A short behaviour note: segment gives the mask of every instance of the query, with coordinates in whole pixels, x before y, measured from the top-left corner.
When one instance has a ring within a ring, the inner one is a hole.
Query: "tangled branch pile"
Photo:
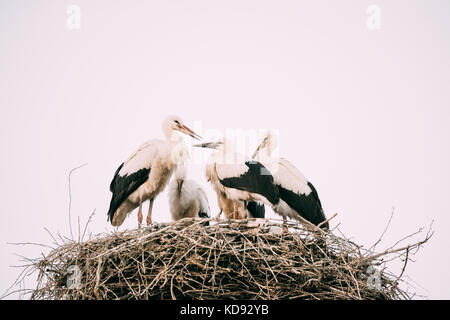
[[[155,224],[147,228],[105,235],[83,242],[69,242],[58,247],[33,265],[39,272],[37,288],[32,293],[31,299],[409,299],[409,295],[398,286],[405,268],[398,277],[383,269],[388,256],[394,259],[402,259],[405,267],[411,253],[429,239],[429,235],[422,241],[403,248],[393,248],[376,254],[332,233],[290,222],[285,229],[276,220],[212,220],[209,226],[202,221],[185,219],[176,223],[166,224]],[[68,284],[73,284],[73,269],[75,265],[81,272],[79,286],[75,288],[68,288]],[[380,273],[367,272],[374,265]]]

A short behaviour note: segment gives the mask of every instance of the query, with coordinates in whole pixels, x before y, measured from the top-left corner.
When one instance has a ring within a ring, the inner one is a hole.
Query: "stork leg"
[[[152,217],[151,219],[152,211],[153,203],[154,199],[150,199],[150,202],[147,216],[146,220],[147,224],[148,227],[152,222]]]
[[[234,206],[233,219],[237,219],[237,218],[239,215],[237,202],[234,202]]]
[[[250,216],[249,212],[247,208],[247,201],[244,201],[244,210],[245,218],[243,219],[247,219],[251,217]]]
[[[142,209],[142,200],[140,200],[138,213],[137,218],[138,216],[138,228],[141,228],[143,218]]]
[[[283,216],[283,231],[284,233],[288,233],[287,222],[287,217],[285,216]]]

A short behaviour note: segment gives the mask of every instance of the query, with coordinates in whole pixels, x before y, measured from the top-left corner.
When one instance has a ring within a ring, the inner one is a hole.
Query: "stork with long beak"
[[[138,215],[138,226],[140,227],[143,219],[142,210],[142,203],[147,200],[150,200],[146,221],[148,226],[152,221],[151,215],[154,199],[166,186],[173,172],[181,162],[185,161],[189,156],[189,152],[186,146],[182,141],[181,137],[176,135],[175,132],[180,132],[200,141],[201,137],[183,123],[180,117],[174,116],[169,116],[163,121],[162,130],[166,140],[156,139],[148,141],[143,144],[124,162],[118,167],[110,184],[110,189],[112,196],[108,213],[108,219],[113,226],[120,226],[128,214],[139,206]]]

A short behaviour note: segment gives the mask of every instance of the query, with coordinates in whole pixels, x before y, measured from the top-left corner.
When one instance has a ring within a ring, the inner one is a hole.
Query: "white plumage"
[[[171,216],[176,221],[188,217],[195,217],[206,218],[210,216],[210,210],[208,201],[204,191],[196,181],[190,179],[186,179],[186,168],[182,165],[177,168],[169,188],[169,200]]]
[[[269,131],[256,150],[253,156],[267,168],[273,176],[274,184],[279,188],[280,202],[272,207],[274,211],[284,217],[289,217],[298,220],[305,219],[317,225],[326,220],[317,192],[314,187],[292,163],[283,158],[277,158],[271,156],[272,151],[276,149],[276,140],[270,131]],[[328,223],[324,223],[324,228],[328,228]]]
[[[173,172],[176,168],[178,164],[185,160],[189,155],[187,147],[183,143],[181,137],[174,136],[174,131],[179,131],[199,140],[199,136],[183,124],[180,118],[175,116],[170,116],[164,120],[162,127],[166,140],[154,139],[144,143],[123,163],[118,168],[110,185],[110,191],[113,193],[108,214],[108,218],[113,226],[118,226],[122,224],[126,216],[135,208],[139,207],[138,216],[139,227],[142,222],[142,203],[147,200],[150,200],[149,208],[147,216],[147,224],[151,224],[151,215],[153,202],[155,198],[166,186]]]

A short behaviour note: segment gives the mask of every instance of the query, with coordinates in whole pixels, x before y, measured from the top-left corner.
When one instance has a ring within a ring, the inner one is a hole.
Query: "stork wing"
[[[148,179],[152,164],[157,152],[157,145],[158,141],[149,141],[139,147],[126,162],[122,163],[116,171],[110,185],[110,191],[113,192],[108,213],[109,220],[112,221],[115,212],[122,203]]]
[[[301,194],[309,195],[312,191],[308,184],[307,179],[303,176],[299,170],[286,159],[281,158],[279,159],[273,159],[267,162],[263,163],[273,176],[275,184],[283,186],[283,188],[293,191],[294,193]]]
[[[279,201],[279,193],[277,188],[274,184],[273,178],[269,171],[258,161],[246,161],[245,164],[216,164],[216,170],[221,184],[227,187],[259,194],[266,198],[270,203],[275,204]]]
[[[326,220],[318,194],[314,186],[303,176],[299,170],[286,159],[281,158],[271,162],[267,165],[274,177],[274,183],[278,186],[280,198],[284,201],[303,218],[316,225]],[[322,227],[328,228],[328,223]]]
[[[299,194],[295,193],[290,190],[286,189],[279,185],[280,198],[284,201],[294,210],[302,217],[307,220],[316,225],[326,220],[317,192],[312,184],[308,182],[308,184],[312,191],[309,195]],[[322,226],[328,230],[328,223]]]
[[[129,159],[125,161],[123,166],[119,172],[120,175],[131,174],[143,168],[151,168],[153,161],[159,153],[162,153],[166,151],[166,146],[161,140],[155,139],[146,142],[139,147],[129,158]]]
[[[147,181],[150,172],[150,168],[143,168],[129,175],[121,176],[118,173],[114,178],[111,185],[112,196],[108,213],[109,220],[112,221],[114,214],[118,208],[128,197],[131,194],[138,189],[141,185]]]
[[[313,183],[308,182],[308,184],[312,191],[310,195],[313,199],[314,198],[320,208],[321,210],[322,208],[321,202],[320,200],[317,192],[315,188],[312,184]]]
[[[116,179],[118,175],[118,174],[122,167],[123,167],[124,163],[122,163],[117,169],[114,175],[113,179],[110,184],[110,191],[113,192],[114,187]]]

